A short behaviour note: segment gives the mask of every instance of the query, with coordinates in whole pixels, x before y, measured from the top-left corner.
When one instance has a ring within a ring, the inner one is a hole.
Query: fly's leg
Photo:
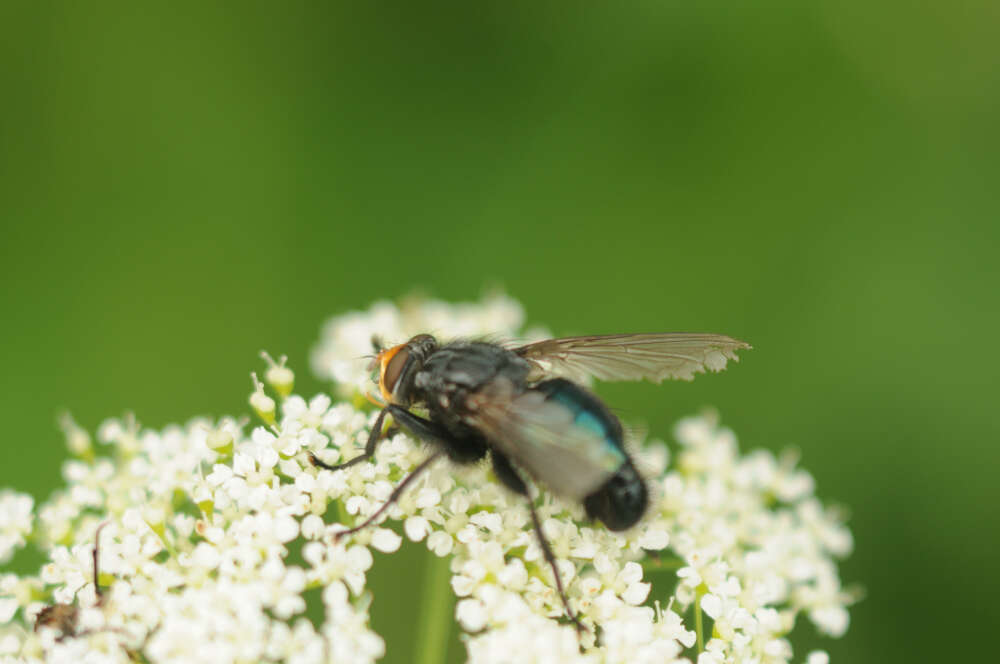
[[[396,405],[391,405],[386,408],[392,415],[395,422],[418,438],[428,442],[435,443],[448,447],[453,437],[441,426],[429,420],[414,414]]]
[[[535,533],[537,537],[545,558],[551,568],[559,595],[565,609],[567,616],[579,632],[587,631],[587,627],[583,625],[569,604],[550,544],[545,536],[527,485],[507,458],[493,450],[491,452],[493,467],[498,479],[506,486],[527,499]]]
[[[439,451],[433,454],[424,461],[400,482],[390,495],[386,502],[382,505],[370,516],[360,524],[350,529],[337,532],[334,536],[334,542],[346,536],[357,532],[369,526],[377,519],[393,504],[398,500],[409,484],[432,465],[432,463],[442,456],[443,452]]]
[[[582,632],[587,630],[570,606],[563,586],[554,555],[542,529],[536,510],[533,503],[530,499],[528,503],[536,535],[543,550],[544,555],[552,570],[560,598],[566,611],[567,615],[578,631]]]
[[[439,449],[407,475],[393,491],[385,503],[362,523],[348,530],[337,532],[335,539],[357,532],[372,524],[383,512],[396,502],[405,489],[436,460],[451,449],[463,447],[463,442],[453,437],[438,424],[413,414],[396,405],[390,405],[383,410],[377,421],[364,455],[334,468],[342,468],[348,465],[353,465],[359,458],[368,458],[373,454],[376,440],[375,432],[381,431],[381,424],[386,413],[391,414],[396,422],[417,437],[439,445]]]
[[[314,453],[309,452],[309,458],[311,463],[317,467],[329,470],[338,470],[350,467],[371,458],[380,439],[386,414],[390,412],[396,406],[390,406],[383,409],[379,414],[374,424],[365,447],[365,451],[360,455],[355,457],[344,463],[336,465],[327,464],[319,460]]]
[[[374,424],[363,453],[342,464],[334,465],[327,464],[319,460],[313,453],[309,452],[310,462],[315,466],[329,470],[338,470],[350,467],[371,458],[379,441],[381,440],[384,421],[387,414],[391,414],[397,424],[408,430],[417,437],[427,441],[441,443],[448,449],[456,446],[451,443],[452,437],[437,424],[413,414],[401,407],[393,404],[386,407],[380,412]]]

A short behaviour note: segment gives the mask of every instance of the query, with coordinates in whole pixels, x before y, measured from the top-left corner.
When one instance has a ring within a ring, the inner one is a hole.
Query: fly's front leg
[[[556,559],[545,536],[527,485],[518,472],[506,457],[492,449],[491,454],[494,471],[501,482],[513,491],[524,496],[527,500],[533,524],[534,530],[546,560],[551,568],[559,595],[567,615],[578,631],[582,632],[587,630],[569,604],[556,563]]]
[[[418,438],[433,443],[441,444],[447,447],[452,444],[453,436],[441,426],[429,420],[414,414],[396,405],[391,405],[386,408],[392,415],[396,424],[407,430]]]
[[[413,414],[398,405],[393,404],[386,407],[380,412],[373,426],[363,453],[342,464],[334,465],[327,464],[318,459],[313,453],[309,452],[310,462],[315,466],[330,470],[338,470],[350,467],[372,457],[379,442],[382,438],[382,431],[386,415],[392,415],[396,424],[410,431],[414,436],[427,441],[443,444],[447,450],[455,446],[452,436],[443,428],[431,421]]]
[[[309,452],[309,459],[312,464],[317,467],[329,470],[338,470],[350,467],[372,457],[376,447],[380,439],[385,418],[390,411],[398,406],[388,406],[380,412],[374,424],[365,447],[365,451],[360,455],[344,463],[336,465],[327,464],[319,460],[314,453]]]

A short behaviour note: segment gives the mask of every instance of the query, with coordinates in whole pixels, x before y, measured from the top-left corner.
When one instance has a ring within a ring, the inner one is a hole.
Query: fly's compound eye
[[[379,387],[383,397],[389,403],[394,402],[392,396],[411,354],[406,343],[389,349],[380,353],[377,359],[380,371],[379,378]]]

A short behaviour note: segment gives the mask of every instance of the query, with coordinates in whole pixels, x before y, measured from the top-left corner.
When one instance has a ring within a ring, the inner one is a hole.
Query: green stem
[[[448,641],[453,621],[453,608],[454,600],[450,588],[449,557],[440,558],[428,550],[425,570],[424,587],[421,592],[422,598],[419,614],[420,618],[413,661],[417,664],[438,664],[447,660]]]
[[[696,591],[695,606],[695,619],[698,654],[701,654],[704,650],[704,629],[702,611],[700,607],[700,600],[704,594],[701,590]]]
[[[644,568],[651,570],[676,570],[686,565],[686,561],[676,557],[667,558],[651,557],[641,562]]]
[[[344,501],[338,499],[334,502],[336,511],[336,517],[337,523],[343,524],[349,526],[348,519],[349,518]]]

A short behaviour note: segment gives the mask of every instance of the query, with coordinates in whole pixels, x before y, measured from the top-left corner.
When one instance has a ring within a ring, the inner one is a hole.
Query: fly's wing
[[[487,437],[491,444],[555,493],[580,500],[599,488],[621,465],[625,459],[624,452],[610,443],[603,433],[592,427],[583,426],[575,420],[576,413],[559,402],[547,400],[545,394],[530,390],[517,393],[504,381],[496,381],[467,398],[466,405],[470,409],[466,419]]]
[[[692,380],[697,372],[724,370],[728,360],[739,361],[735,351],[752,347],[747,343],[724,335],[680,333],[655,333],[651,334],[625,334],[571,337],[547,340],[522,346],[513,351],[533,364],[529,380],[535,380],[554,375],[578,381],[590,377],[608,381],[649,380],[659,383],[666,378]]]

